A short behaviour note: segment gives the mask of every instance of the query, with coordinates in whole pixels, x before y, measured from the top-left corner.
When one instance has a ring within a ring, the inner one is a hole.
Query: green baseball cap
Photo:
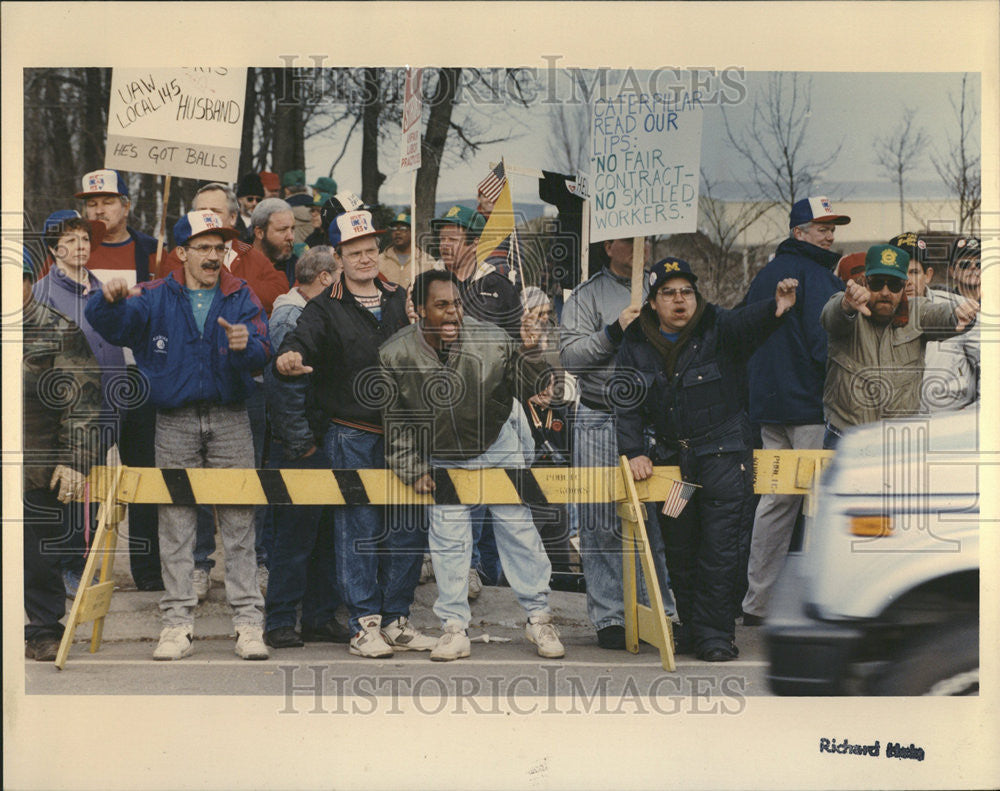
[[[910,261],[910,257],[906,251],[892,245],[883,244],[870,247],[866,254],[865,261],[865,276],[870,277],[874,275],[887,275],[906,280]]]
[[[337,191],[337,182],[331,177],[322,176],[318,178],[314,184],[310,185],[311,188],[321,193],[325,193],[329,195],[334,195]]]
[[[411,215],[407,212],[399,212],[389,224],[390,227],[400,225],[411,226]]]
[[[305,174],[303,170],[291,170],[284,173],[281,180],[282,187],[304,186],[306,181]]]
[[[439,231],[442,226],[450,224],[458,226],[477,235],[482,231],[485,225],[486,219],[483,215],[471,208],[460,205],[453,205],[442,217],[432,220],[431,226],[434,231]]]

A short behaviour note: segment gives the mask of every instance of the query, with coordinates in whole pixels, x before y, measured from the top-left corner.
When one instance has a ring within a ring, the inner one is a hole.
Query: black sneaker
[[[742,625],[750,627],[754,627],[762,625],[765,621],[765,617],[743,612],[742,621]]]
[[[333,617],[329,622],[320,626],[308,626],[303,624],[301,630],[301,639],[305,642],[328,642],[342,644],[349,644],[351,637],[350,632]]]
[[[48,662],[55,661],[58,650],[60,646],[61,640],[54,637],[40,637],[26,641],[25,648],[25,657],[37,661],[43,661]]]
[[[602,648],[612,650],[625,650],[626,646],[625,633],[624,626],[618,625],[611,625],[597,630],[598,645]]]
[[[164,591],[164,584],[161,577],[157,576],[157,577],[134,579],[137,590],[142,591]]]
[[[305,644],[297,631],[291,627],[280,627],[267,631],[264,636],[264,642],[269,646],[275,648],[282,648],[301,647]]]

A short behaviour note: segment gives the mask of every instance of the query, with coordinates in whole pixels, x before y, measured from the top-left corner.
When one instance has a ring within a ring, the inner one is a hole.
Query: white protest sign
[[[591,106],[590,230],[592,242],[624,237],[691,232],[696,231],[702,120],[700,98],[682,89],[664,93],[622,92],[595,99]]]
[[[404,93],[404,101],[402,123],[402,135],[401,154],[399,171],[404,172],[413,171],[419,169],[421,165],[421,127],[422,105],[421,85],[422,79],[422,69],[407,69]]]
[[[245,98],[246,69],[192,67],[163,69],[113,68],[112,74],[105,167],[128,171],[227,182],[237,181]]]

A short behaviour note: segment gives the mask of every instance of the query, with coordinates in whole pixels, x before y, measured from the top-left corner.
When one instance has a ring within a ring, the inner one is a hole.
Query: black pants
[[[691,449],[680,450],[679,461],[683,479],[701,485],[678,519],[660,516],[668,569],[680,619],[690,630],[696,651],[729,646],[735,637],[735,619],[738,613],[741,569],[745,570],[752,520],[753,467],[751,450],[698,455]]]
[[[130,504],[128,508],[130,568],[133,579],[138,583],[158,581],[161,576],[158,536],[158,506],[153,504]],[[122,461],[126,466],[155,467],[155,408],[148,402],[123,412],[119,444],[119,451]]]
[[[24,493],[24,595],[25,611],[28,622],[25,627],[25,640],[31,640],[49,637],[61,639],[64,627],[58,622],[65,614],[65,591],[61,571],[61,555],[55,546],[64,534],[63,519],[63,508],[53,492],[47,489],[34,489]]]

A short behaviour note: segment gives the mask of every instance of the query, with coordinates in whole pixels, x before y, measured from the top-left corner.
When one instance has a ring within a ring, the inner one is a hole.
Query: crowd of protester
[[[433,247],[412,245],[410,213],[397,212],[386,229],[376,228],[370,208],[327,176],[308,186],[303,172],[246,174],[236,185],[206,183],[173,229],[173,248],[157,256],[157,240],[128,225],[131,203],[126,180],[112,169],[83,174],[78,208],[56,211],[44,222],[44,255],[24,256],[25,558],[26,656],[54,660],[67,596],[76,594],[92,515],[81,502],[89,468],[117,455],[128,466],[173,468],[214,467],[339,470],[387,468],[417,492],[441,494],[450,468],[574,466],[615,470],[619,453],[627,456],[636,481],[651,476],[655,465],[676,465],[697,491],[677,516],[650,509],[648,532],[665,613],[672,622],[676,650],[712,662],[736,658],[735,624],[760,625],[801,513],[801,497],[753,494],[753,448],[831,448],[850,427],[887,418],[968,407],[979,396],[979,240],[910,232],[843,258],[833,249],[836,228],[851,221],[821,196],[799,200],[790,211],[788,236],[731,311],[705,301],[690,263],[670,256],[654,263],[647,243],[640,305],[632,301],[633,238],[613,239],[595,246],[606,262],[556,304],[538,284],[526,284],[508,245],[482,260],[476,250],[493,203],[480,195],[475,208],[456,204],[432,222]],[[153,658],[177,660],[193,652],[197,605],[210,595],[216,534],[224,548],[224,580],[241,658],[257,659],[310,642],[345,643],[352,655],[377,659],[413,649],[442,662],[470,656],[470,604],[485,583],[509,585],[526,612],[525,636],[543,658],[565,655],[548,601],[552,586],[586,591],[588,615],[602,648],[625,649],[621,537],[613,503],[538,506],[441,504],[433,505],[128,506],[129,564],[138,590],[161,590],[162,631]],[[425,635],[408,620],[416,586],[434,577],[442,636]],[[650,601],[640,573],[639,600]]]

